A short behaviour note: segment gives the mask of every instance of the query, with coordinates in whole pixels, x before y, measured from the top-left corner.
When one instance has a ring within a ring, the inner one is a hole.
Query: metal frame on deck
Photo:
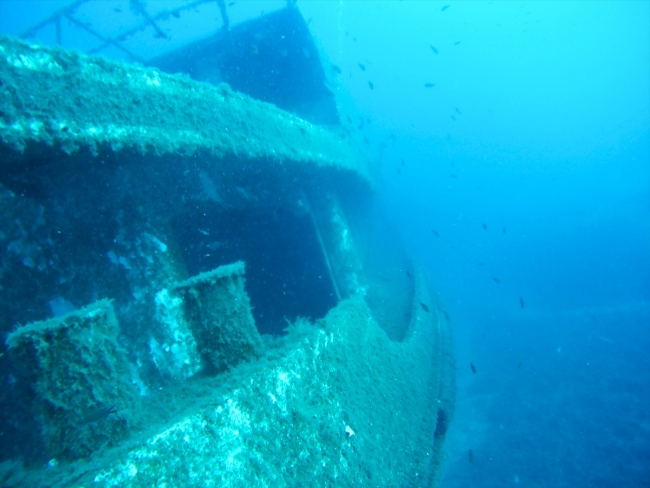
[[[75,11],[83,4],[92,2],[97,0],[76,0],[66,7],[57,11],[50,16],[18,35],[21,39],[29,39],[35,37],[40,30],[51,25],[55,27],[56,44],[60,46],[62,41],[62,19],[65,19],[100,40],[103,44],[86,51],[87,54],[95,54],[110,46],[114,46],[126,54],[133,60],[140,62],[145,61],[125,47],[123,43],[126,39],[150,26],[155,30],[158,37],[165,39],[169,38],[156,22],[162,19],[171,15],[176,16],[182,12],[209,2],[217,2],[222,19],[224,29],[229,29],[229,20],[225,0],[193,0],[173,9],[164,10],[155,15],[149,14],[142,0],[129,0],[129,4],[133,11],[142,16],[143,20],[135,26],[120,32],[113,36],[109,37],[104,36],[98,32],[91,26],[75,17]]]

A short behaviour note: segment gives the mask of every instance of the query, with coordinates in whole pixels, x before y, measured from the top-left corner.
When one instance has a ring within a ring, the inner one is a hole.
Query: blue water
[[[441,487],[525,487],[650,486],[650,2],[442,2],[298,1],[324,58],[342,68],[333,85],[344,109],[369,121],[363,129],[371,159],[380,162],[379,202],[400,231],[405,248],[428,269],[431,284],[448,309],[454,329],[458,363],[458,400],[447,443],[448,456]],[[15,26],[5,17],[2,31],[11,31]]]
[[[650,164],[649,123],[650,19],[649,2],[345,2],[327,10],[304,1],[300,6],[320,41],[343,72],[340,78],[357,110],[374,121],[364,130],[383,163],[381,193],[385,207],[402,232],[404,244],[429,270],[433,285],[449,309],[454,327],[458,364],[458,408],[448,436],[448,459],[441,487],[650,486]],[[383,152],[377,145],[389,141]]]

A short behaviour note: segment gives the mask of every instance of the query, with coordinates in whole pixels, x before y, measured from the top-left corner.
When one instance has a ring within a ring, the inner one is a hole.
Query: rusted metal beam
[[[149,21],[145,20],[128,30],[124,31],[113,37],[106,38],[102,44],[85,52],[88,54],[95,54],[112,45],[116,45],[122,49],[119,45],[120,42],[142,30],[149,25]],[[160,12],[160,13],[153,17],[154,21],[169,15],[174,15],[197,6],[215,0],[196,0],[170,10]],[[140,59],[130,54],[139,62],[144,62]]]
[[[168,39],[168,37],[156,23],[154,19],[149,14],[146,9],[139,0],[130,0],[130,4],[134,10],[144,17],[148,25],[151,25],[156,32],[158,38]]]
[[[87,2],[89,0],[77,0],[72,4],[57,11],[50,16],[23,32],[17,37],[24,38],[29,38],[34,36],[35,32],[44,27],[50,23],[54,22],[62,16],[65,15],[70,14],[80,5]]]
[[[77,0],[68,6],[58,10],[48,17],[21,33],[19,37],[24,39],[34,37],[39,30],[50,24],[55,24],[55,36],[57,45],[62,46],[62,32],[61,19],[65,18],[103,42],[98,46],[85,52],[89,54],[95,54],[110,46],[114,46],[128,55],[131,59],[142,63],[144,60],[123,46],[120,42],[147,27],[152,26],[160,38],[168,39],[169,37],[158,25],[156,21],[167,16],[176,14],[214,0],[195,0],[170,10],[162,11],[154,16],[150,15],[140,0],[131,0],[130,2],[136,12],[144,17],[144,20],[132,28],[120,33],[113,37],[103,36],[88,25],[74,17],[74,12],[79,6],[93,0]],[[222,19],[226,29],[229,22],[227,15],[222,10]],[[225,2],[217,1],[221,7],[221,2],[225,6]]]
[[[124,52],[130,56],[135,60],[142,63],[142,59],[125,48],[119,43],[106,38],[100,34],[95,31],[84,23],[76,19],[70,15],[65,15],[66,18],[73,23],[97,38],[104,42],[105,45],[111,44]]]

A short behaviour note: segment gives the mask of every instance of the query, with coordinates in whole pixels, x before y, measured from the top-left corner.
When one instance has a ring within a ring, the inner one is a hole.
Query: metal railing
[[[129,6],[134,13],[143,19],[134,26],[119,32],[115,35],[105,37],[90,25],[76,17],[75,13],[80,6],[98,0],[76,0],[69,5],[55,12],[50,16],[19,34],[20,38],[27,39],[36,37],[39,31],[52,25],[54,25],[56,45],[62,45],[62,19],[66,20],[90,34],[101,42],[101,44],[86,51],[87,54],[95,54],[108,47],[113,46],[125,53],[133,60],[143,63],[145,61],[123,45],[125,40],[149,27],[153,28],[158,38],[168,39],[167,35],[158,24],[159,20],[172,16],[177,18],[181,12],[194,8],[202,4],[216,1],[223,21],[223,28],[228,29],[229,23],[225,0],[193,0],[173,9],[163,10],[155,15],[150,14],[141,0],[129,0]]]

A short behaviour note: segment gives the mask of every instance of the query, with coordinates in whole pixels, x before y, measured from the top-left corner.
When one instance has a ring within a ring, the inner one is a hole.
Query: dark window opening
[[[300,216],[287,209],[279,208],[226,211],[214,208],[202,208],[197,212],[187,213],[174,220],[173,226],[183,253],[185,263],[190,276],[241,260],[246,262],[246,290],[250,298],[253,315],[260,333],[279,335],[292,322],[299,316],[314,319],[322,317],[336,304],[336,296],[310,219],[305,215]]]

